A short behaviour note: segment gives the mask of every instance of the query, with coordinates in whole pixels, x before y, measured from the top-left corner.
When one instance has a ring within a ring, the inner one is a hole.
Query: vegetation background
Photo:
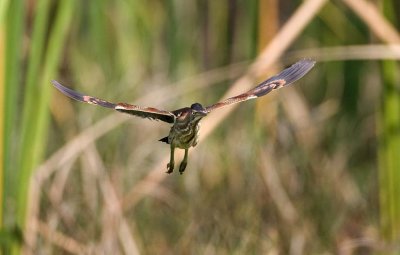
[[[236,0],[214,1],[153,0],[149,1],[1,0],[0,5],[0,166],[0,242],[3,254],[370,254],[400,254],[400,95],[399,82],[400,34],[400,3],[395,0],[284,0]],[[51,87],[50,80],[55,79],[76,90],[112,101],[127,102],[168,109],[173,109],[197,102],[207,105],[236,92],[242,92],[301,58],[315,58],[318,62],[314,69],[294,86],[273,93],[264,98],[211,114],[203,123],[200,144],[192,150],[185,175],[165,174],[170,148],[156,141],[170,131],[168,124],[131,117],[72,101]]]

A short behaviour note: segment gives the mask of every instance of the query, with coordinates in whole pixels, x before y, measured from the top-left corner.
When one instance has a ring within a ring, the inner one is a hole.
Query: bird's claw
[[[182,175],[186,168],[187,164],[187,162],[183,161],[180,165],[179,169],[179,173]]]
[[[171,163],[171,162],[167,164],[167,170],[169,170],[165,173],[170,174],[173,172],[174,168],[174,163]]]

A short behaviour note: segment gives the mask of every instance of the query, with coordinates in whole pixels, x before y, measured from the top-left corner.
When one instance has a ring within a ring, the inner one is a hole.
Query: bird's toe
[[[167,172],[165,172],[169,174],[173,172],[174,168],[174,164],[172,163],[168,163],[167,166]]]
[[[187,161],[186,163],[185,161],[181,163],[179,169],[180,174],[184,174],[183,173],[185,170],[187,165]]]

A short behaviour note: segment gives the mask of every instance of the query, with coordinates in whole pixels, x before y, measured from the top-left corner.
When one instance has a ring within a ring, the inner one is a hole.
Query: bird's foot
[[[174,168],[174,164],[175,163],[171,162],[167,164],[167,170],[169,170],[165,173],[170,174],[173,172]]]
[[[182,175],[185,170],[187,165],[187,161],[182,161],[184,162],[181,162],[179,169],[179,173]]]

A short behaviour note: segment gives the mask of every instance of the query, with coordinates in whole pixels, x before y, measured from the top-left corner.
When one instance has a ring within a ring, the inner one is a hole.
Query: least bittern
[[[281,88],[294,82],[301,78],[312,69],[315,63],[313,60],[304,59],[299,61],[280,73],[264,81],[254,88],[245,93],[227,99],[204,108],[200,103],[193,103],[190,107],[186,107],[172,111],[167,111],[149,107],[142,107],[135,105],[124,103],[113,103],[94,97],[81,94],[62,85],[59,82],[52,80],[53,85],[64,94],[69,97],[79,101],[104,107],[113,109],[117,111],[127,113],[139,117],[159,120],[173,124],[170,130],[169,135],[159,140],[170,145],[170,161],[167,166],[167,173],[172,173],[174,169],[174,154],[175,148],[185,149],[184,157],[179,167],[179,172],[182,174],[185,170],[187,165],[189,148],[197,145],[199,129],[199,122],[212,111],[225,106],[245,101],[263,96],[275,89]]]

